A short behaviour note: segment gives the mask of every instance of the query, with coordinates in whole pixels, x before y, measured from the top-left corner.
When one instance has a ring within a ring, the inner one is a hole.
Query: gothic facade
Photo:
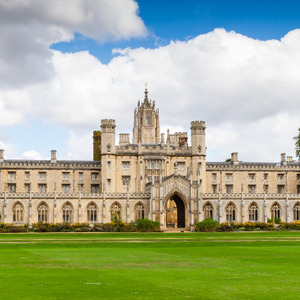
[[[148,92],[146,88],[144,100],[140,102],[134,112],[134,122],[132,142],[130,144],[130,134],[124,133],[119,135],[119,144],[116,145],[115,120],[107,119],[101,121],[101,130],[94,132],[94,161],[60,161],[56,159],[56,150],[51,150],[51,160],[4,160],[4,150],[0,150],[0,212],[1,222],[16,224],[31,224],[38,222],[59,223],[63,222],[80,223],[107,223],[111,221],[112,216],[118,212],[123,221],[128,222],[141,218],[147,218],[160,221],[162,228],[170,227],[193,228],[195,223],[206,218],[212,218],[221,222],[267,222],[268,218],[290,222],[300,220],[300,164],[282,153],[280,163],[239,162],[237,153],[232,153],[229,162],[206,162],[205,121],[191,121],[191,142],[188,144],[188,133],[182,132],[160,134],[159,110],[155,108],[155,102],[148,99]]]

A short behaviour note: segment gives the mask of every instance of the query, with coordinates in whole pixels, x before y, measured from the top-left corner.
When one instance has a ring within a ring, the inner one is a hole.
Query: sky
[[[0,0],[0,148],[5,149],[5,159],[49,159],[51,149],[57,150],[57,159],[92,160],[92,131],[100,129],[101,119],[110,118],[116,119],[117,133],[132,132],[133,122],[133,112],[138,100],[143,100],[145,81],[148,87],[149,96],[160,110],[161,132],[190,131],[191,120],[206,120],[207,161],[226,161],[232,152],[238,152],[240,161],[255,161],[278,162],[283,152],[294,157],[294,138],[300,123],[300,1],[294,0],[250,1],[218,0],[137,0]]]

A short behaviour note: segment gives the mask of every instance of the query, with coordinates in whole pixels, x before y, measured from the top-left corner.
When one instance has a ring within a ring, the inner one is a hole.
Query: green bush
[[[215,231],[219,228],[219,224],[218,221],[214,220],[210,218],[208,218],[200,222],[196,223],[196,227],[197,231],[206,232],[210,232]]]
[[[232,231],[236,228],[232,227],[235,225],[233,223],[225,222],[226,223],[221,223],[219,226],[218,231],[224,232],[231,231]],[[243,227],[242,225],[241,227]]]
[[[146,232],[155,232],[160,231],[160,223],[156,221],[153,221],[149,219],[145,218],[146,219],[138,219],[136,225],[137,223],[137,231]]]

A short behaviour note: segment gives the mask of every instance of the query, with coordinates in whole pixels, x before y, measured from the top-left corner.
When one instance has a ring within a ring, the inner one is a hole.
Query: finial
[[[145,100],[144,98],[145,102],[148,102],[148,93],[147,86],[147,82],[145,82],[145,93],[144,91],[145,95]]]

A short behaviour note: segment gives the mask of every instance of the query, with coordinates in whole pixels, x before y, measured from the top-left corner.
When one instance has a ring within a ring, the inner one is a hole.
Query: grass
[[[300,298],[300,232],[231,232],[227,233],[50,233],[0,234],[0,299],[156,299],[290,299]]]

